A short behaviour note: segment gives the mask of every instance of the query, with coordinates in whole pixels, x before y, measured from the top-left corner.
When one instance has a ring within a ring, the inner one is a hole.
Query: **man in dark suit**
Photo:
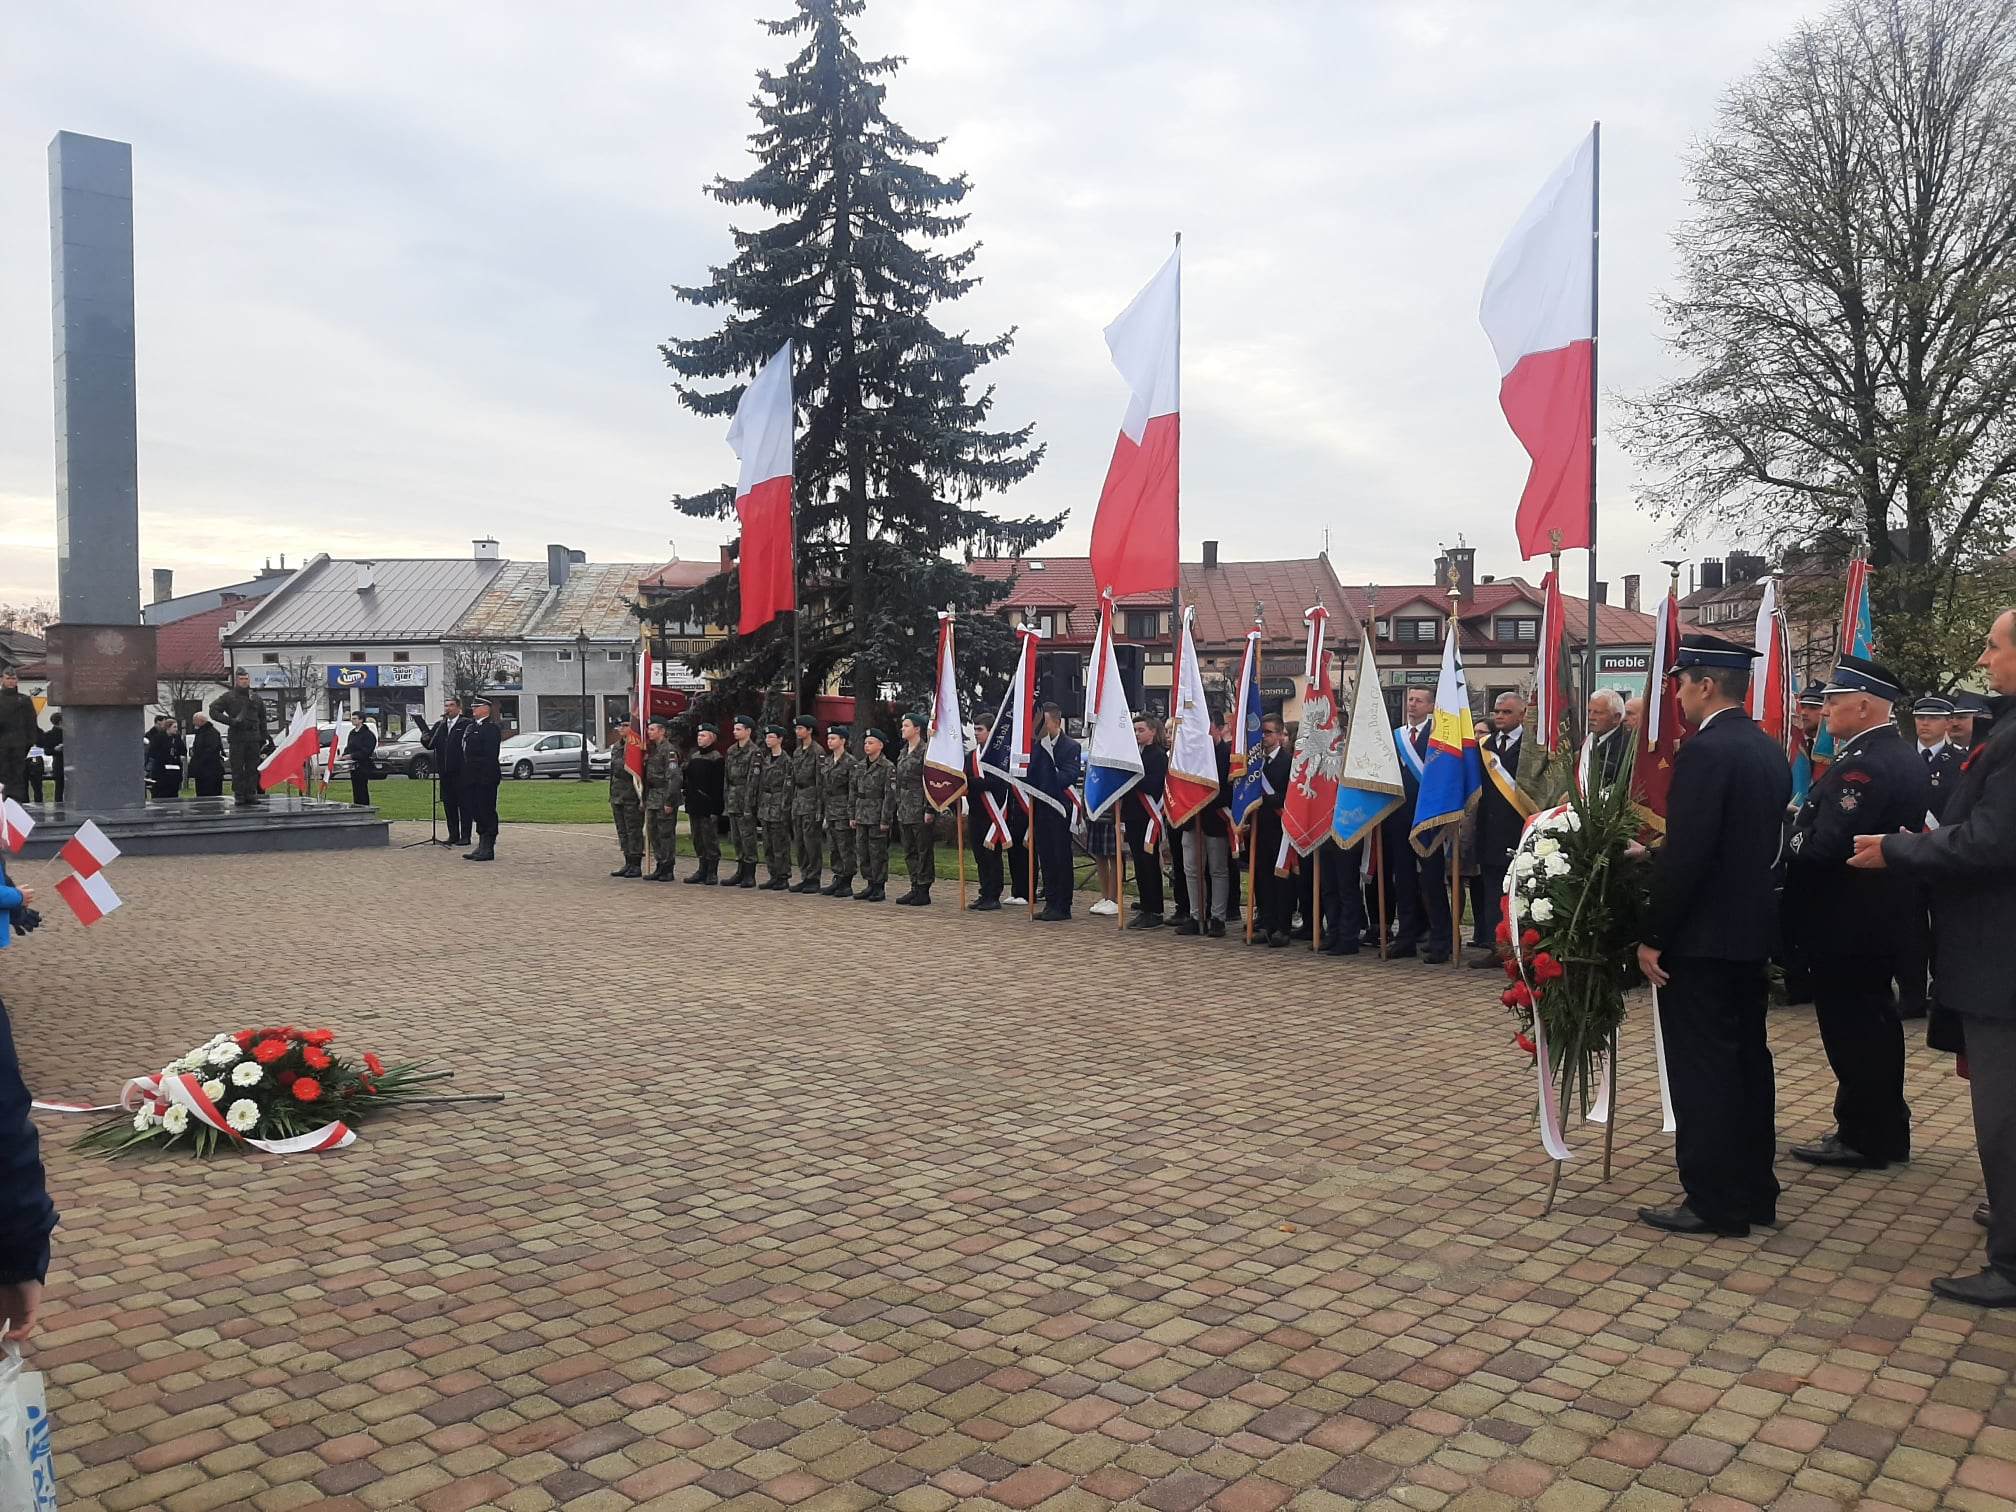
[[[1988,1193],[1986,1266],[1976,1275],[1935,1279],[1930,1286],[1941,1296],[1985,1307],[2016,1307],[2016,973],[2010,969],[2010,941],[2016,937],[2016,734],[2007,729],[2009,710],[2016,705],[2016,609],[1998,614],[1979,662],[1999,696],[1990,707],[1995,723],[1968,753],[1941,826],[1918,833],[1858,836],[1851,867],[1888,868],[1931,887],[1934,924],[1934,969],[1939,1006],[1958,1015],[1964,1032],[1977,1145]]]
[[[1949,739],[1955,704],[1942,694],[1918,698],[1913,708],[1916,754],[1923,765],[1931,790],[1927,823],[1943,823],[1947,802],[1957,787],[1962,750]],[[1924,1019],[1928,1014],[1927,983],[1930,960],[1930,891],[1920,885],[1910,907],[1910,927],[1902,945],[1896,970],[1898,1013],[1905,1020]]]
[[[1515,791],[1523,752],[1526,703],[1520,693],[1507,691],[1495,698],[1491,716],[1492,728],[1480,744],[1486,758],[1486,779],[1479,795],[1476,826],[1477,873],[1471,880],[1472,934],[1467,962],[1468,966],[1497,968],[1495,934],[1502,910],[1504,879],[1525,824],[1525,813],[1501,791],[1489,768],[1493,760]]]
[[[1165,796],[1168,761],[1159,722],[1149,715],[1137,715],[1133,725],[1143,769],[1141,780],[1121,800],[1122,825],[1134,866],[1138,893],[1136,915],[1127,927],[1131,929],[1157,929],[1165,924],[1163,881],[1159,847],[1160,812]],[[1159,835],[1153,849],[1147,844],[1151,818]]]
[[[1588,731],[1578,771],[1578,780],[1586,791],[1606,787],[1616,782],[1630,744],[1630,733],[1625,724],[1625,699],[1613,689],[1597,689],[1588,700]]]
[[[364,806],[369,804],[369,783],[376,774],[374,758],[377,737],[367,724],[362,711],[353,711],[351,715],[351,728],[344,746],[343,755],[350,763],[350,777],[354,804]]]
[[[487,862],[494,860],[498,823],[497,802],[500,779],[499,756],[502,740],[501,726],[492,718],[492,703],[487,695],[478,695],[472,702],[473,719],[464,724],[460,744],[459,788],[465,841],[472,829],[477,841],[475,848],[464,854],[464,859]]]
[[[1676,1121],[1676,1158],[1685,1199],[1673,1208],[1639,1208],[1640,1219],[1665,1231],[1741,1236],[1776,1219],[1774,1071],[1765,1031],[1768,962],[1775,932],[1774,879],[1791,776],[1782,749],[1750,721],[1745,708],[1755,650],[1702,634],[1684,635],[1673,667],[1682,717],[1693,730],[1675,756],[1667,808],[1665,842],[1655,857],[1648,920],[1638,954],[1641,967],[1654,987]]]
[[[1889,984],[1913,935],[1911,913],[1922,901],[1906,878],[1848,868],[1855,836],[1922,829],[1930,798],[1929,777],[1897,731],[1891,710],[1902,692],[1894,676],[1874,661],[1843,656],[1826,690],[1825,722],[1835,744],[1835,758],[1812,786],[1798,813],[1788,845],[1784,920],[1798,955],[1810,964],[1821,1038],[1837,1080],[1835,1129],[1816,1143],[1792,1147],[1792,1155],[1811,1164],[1874,1169],[1910,1159],[1910,1114],[1904,1098],[1904,1039]]]
[[[1061,708],[1052,701],[1039,705],[1037,737],[1032,746],[1028,778],[1032,790],[1054,801],[1046,804],[1039,798],[1034,802],[1035,840],[1044,907],[1035,917],[1042,922],[1068,921],[1071,916],[1073,885],[1069,816],[1073,811],[1072,792],[1083,777],[1080,745],[1065,732]]]
[[[469,722],[458,698],[451,696],[444,702],[444,715],[422,736],[422,745],[433,754],[439,796],[449,833],[445,843],[451,845],[467,844],[470,837],[462,805],[462,739]]]
[[[1251,810],[1254,853],[1256,923],[1251,944],[1285,949],[1290,943],[1296,888],[1295,876],[1281,877],[1275,873],[1283,836],[1283,813],[1294,753],[1279,715],[1267,715],[1262,723],[1262,800]]]
[[[1447,963],[1451,936],[1446,849],[1424,858],[1414,852],[1410,839],[1418,797],[1420,764],[1426,760],[1432,724],[1434,689],[1417,685],[1406,690],[1403,724],[1395,729],[1396,742],[1402,743],[1401,766],[1404,792],[1402,804],[1382,823],[1382,848],[1388,875],[1388,886],[1396,916],[1396,932],[1390,955],[1395,958],[1417,955],[1430,964]]]

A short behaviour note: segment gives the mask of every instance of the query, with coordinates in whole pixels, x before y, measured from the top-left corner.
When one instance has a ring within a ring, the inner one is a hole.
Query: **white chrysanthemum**
[[[1515,857],[1513,864],[1513,870],[1516,875],[1523,878],[1532,875],[1538,863],[1534,855],[1529,852],[1522,852]]]
[[[242,1058],[243,1053],[237,1043],[227,1040],[210,1048],[205,1057],[210,1065],[220,1067],[227,1066]]]
[[[1533,851],[1536,856],[1543,858],[1553,855],[1560,850],[1560,843],[1550,835],[1543,835],[1533,844]]]
[[[210,1080],[202,1083],[202,1090],[204,1094],[213,1104],[224,1096],[226,1090],[224,1082],[220,1080]]]
[[[150,1108],[142,1107],[135,1114],[133,1120],[133,1128],[139,1132],[145,1132],[151,1129],[157,1121]]]
[[[257,1124],[259,1117],[259,1108],[251,1099],[240,1099],[233,1102],[226,1111],[225,1118],[231,1128],[242,1133],[248,1131]]]
[[[1546,857],[1543,863],[1544,869],[1549,876],[1559,877],[1568,875],[1571,869],[1570,864],[1566,856],[1556,853]]]
[[[240,1088],[254,1086],[262,1080],[263,1070],[255,1061],[245,1060],[234,1066],[230,1074],[230,1082]]]
[[[1543,897],[1535,900],[1531,905],[1531,916],[1538,923],[1545,923],[1550,922],[1553,916],[1554,910],[1551,900]]]
[[[1562,817],[1562,827],[1569,832],[1578,832],[1581,827],[1580,814],[1571,808]]]
[[[171,1135],[178,1135],[186,1131],[190,1119],[186,1107],[176,1104],[169,1107],[161,1116],[162,1128]]]

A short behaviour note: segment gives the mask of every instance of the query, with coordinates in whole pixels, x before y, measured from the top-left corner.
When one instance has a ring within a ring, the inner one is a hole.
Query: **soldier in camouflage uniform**
[[[649,746],[645,768],[644,818],[650,851],[657,864],[646,880],[661,881],[673,880],[675,874],[678,812],[683,796],[683,776],[675,748],[670,739],[669,720],[654,717],[649,723]]]
[[[792,810],[794,791],[791,755],[782,748],[787,732],[783,725],[771,724],[765,727],[765,752],[759,772],[759,818],[762,824],[765,861],[770,877],[759,890],[790,890]]]
[[[903,752],[898,760],[885,811],[900,828],[911,889],[895,901],[901,906],[928,906],[935,876],[933,815],[926,801],[924,779],[926,767],[925,718],[911,713],[902,719]]]
[[[234,802],[242,806],[264,802],[259,785],[258,769],[268,744],[267,713],[264,703],[251,690],[249,672],[241,669],[235,674],[233,687],[213,701],[208,710],[209,719],[227,730]]]
[[[720,828],[724,811],[724,769],[722,752],[717,748],[718,726],[704,722],[697,727],[695,749],[689,754],[685,768],[685,801],[696,857],[696,870],[684,880],[688,884],[716,884],[720,860]]]
[[[723,881],[724,886],[755,888],[759,850],[758,773],[763,751],[752,741],[754,722],[748,715],[737,715],[732,722],[734,741],[725,756],[725,806],[737,852],[737,867],[733,876]]]
[[[793,796],[792,819],[801,878],[792,891],[799,893],[817,893],[821,891],[823,823],[823,790],[820,771],[826,760],[817,742],[818,724],[809,714],[795,717],[793,727],[797,745],[791,753]]]
[[[821,764],[823,818],[834,874],[832,883],[820,890],[820,895],[850,897],[855,870],[855,849],[852,830],[853,806],[852,792],[854,775],[858,763],[847,747],[849,731],[846,725],[831,725],[826,732],[827,757]]]
[[[617,836],[624,856],[624,866],[609,875],[620,878],[640,878],[644,848],[643,801],[625,761],[626,750],[635,737],[634,731],[625,723],[614,727],[610,744],[609,798]]]
[[[864,758],[853,771],[851,782],[852,828],[863,888],[852,896],[859,901],[883,902],[888,868],[889,822],[885,816],[893,786],[894,768],[884,755],[885,735],[872,727],[864,732]]]

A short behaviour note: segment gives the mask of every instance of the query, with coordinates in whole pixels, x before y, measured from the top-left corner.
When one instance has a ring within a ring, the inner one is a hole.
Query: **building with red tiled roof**
[[[1291,720],[1299,714],[1305,609],[1320,603],[1332,611],[1330,643],[1347,668],[1357,659],[1357,638],[1348,626],[1377,614],[1375,654],[1388,700],[1397,709],[1405,686],[1436,682],[1449,615],[1449,568],[1456,566],[1460,588],[1459,639],[1473,696],[1483,700],[1533,681],[1543,597],[1538,587],[1518,577],[1475,579],[1473,548],[1453,547],[1436,561],[1434,582],[1407,585],[1345,586],[1327,556],[1239,563],[1219,559],[1216,542],[1206,542],[1203,561],[1181,564],[1181,598],[1196,609],[1192,630],[1207,686],[1223,693],[1235,680],[1256,610],[1261,622],[1263,699]],[[1001,611],[1013,623],[1033,621],[1044,626],[1046,650],[1088,654],[1099,612],[1088,557],[981,559],[968,564],[975,575],[1012,584]],[[1137,595],[1116,604],[1116,644],[1143,648],[1142,701],[1150,712],[1166,712],[1172,659],[1170,606]],[[1597,604],[1598,684],[1635,690],[1642,686],[1650,658],[1654,619],[1634,609]],[[1587,600],[1563,596],[1571,642],[1579,648],[1586,638]]]
[[[203,707],[225,690],[229,677],[229,658],[221,636],[266,596],[261,593],[241,596],[227,594],[219,605],[161,624],[156,631],[157,697],[153,712],[171,713],[185,722],[197,707]]]

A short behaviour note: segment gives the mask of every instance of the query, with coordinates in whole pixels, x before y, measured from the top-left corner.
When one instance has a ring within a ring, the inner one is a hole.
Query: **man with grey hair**
[[[1578,763],[1578,784],[1585,793],[1609,787],[1617,780],[1629,743],[1629,736],[1625,728],[1626,705],[1623,696],[1614,689],[1600,688],[1591,693],[1587,706],[1588,730]]]

